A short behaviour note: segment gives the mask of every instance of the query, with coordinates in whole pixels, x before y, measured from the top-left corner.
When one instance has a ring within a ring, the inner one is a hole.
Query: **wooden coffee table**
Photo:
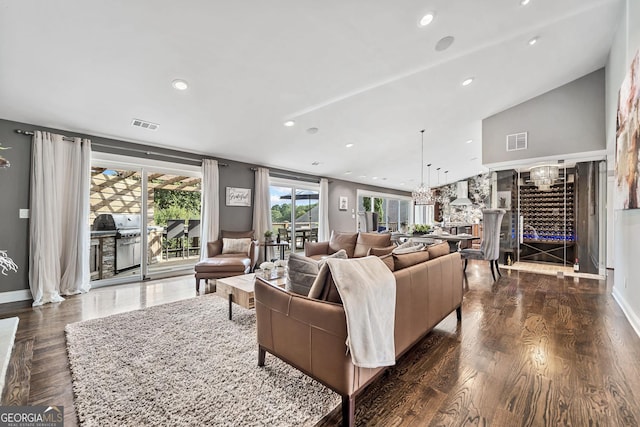
[[[216,280],[216,295],[228,299],[229,305],[229,320],[232,320],[232,308],[233,302],[238,305],[247,309],[253,309],[255,306],[254,289],[255,273],[240,275]],[[285,285],[285,278],[283,274],[282,277],[277,277],[267,280],[272,284],[282,287]]]

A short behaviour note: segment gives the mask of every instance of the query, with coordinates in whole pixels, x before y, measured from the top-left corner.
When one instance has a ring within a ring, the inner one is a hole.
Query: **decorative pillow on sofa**
[[[394,271],[409,267],[426,261],[430,259],[430,253],[426,250],[420,250],[415,252],[398,254],[394,253],[392,255],[394,263]]]
[[[395,271],[395,265],[394,256],[390,253],[387,254],[382,256],[379,256],[380,260],[382,260],[389,269],[391,272]]]
[[[357,237],[353,257],[363,257],[367,256],[370,249],[374,247],[380,248],[381,247],[386,247],[391,245],[391,233],[374,233],[360,232]]]
[[[228,238],[223,238],[222,254],[248,254],[251,243],[251,239],[249,238],[232,239]]]
[[[315,260],[292,252],[289,256],[287,278],[285,288],[288,291],[303,295],[307,295],[319,271],[318,262]]]
[[[392,253],[395,254],[402,254],[411,253],[423,250],[424,246],[422,244],[410,241],[408,241],[404,243],[393,249]]]
[[[326,259],[331,258],[347,259],[346,251],[342,250],[326,257],[319,261],[300,255],[293,253],[289,254],[288,267],[288,274],[285,286],[286,290],[302,295],[307,296],[312,285],[321,267]]]
[[[324,301],[342,304],[342,301],[331,274],[323,274],[322,277],[317,277],[309,291],[308,297]],[[328,269],[329,266],[323,265],[323,269]]]
[[[428,250],[430,259],[432,259],[436,258],[440,256],[446,255],[450,253],[450,248],[448,242],[444,242],[440,243],[431,245],[427,247],[427,252]]]
[[[332,231],[331,236],[329,242],[329,253],[334,253],[342,249],[346,251],[348,258],[353,258],[358,233],[347,233]]]
[[[392,251],[397,247],[394,245],[390,245],[390,246],[379,248],[370,248],[367,255],[371,255],[381,257],[392,253]]]

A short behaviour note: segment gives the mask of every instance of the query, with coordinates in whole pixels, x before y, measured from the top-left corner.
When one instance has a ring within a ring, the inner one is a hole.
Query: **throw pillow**
[[[292,292],[303,295],[308,295],[310,288],[319,272],[318,262],[315,260],[292,252],[289,256],[285,289]]]
[[[320,268],[319,273],[310,290],[308,296],[310,298],[336,303],[342,304],[342,301],[329,269],[326,263]]]
[[[412,246],[398,247],[394,249],[393,249],[392,253],[395,254],[404,254],[416,252],[424,250],[424,246],[422,246],[422,245],[417,243]]]
[[[392,252],[396,247],[395,245],[385,247],[381,248],[370,248],[368,254],[369,255],[371,255],[381,257],[385,255],[391,254]]]
[[[428,246],[427,249],[429,253],[430,259],[436,258],[450,253],[450,248],[448,242],[444,242]]]
[[[332,254],[327,256],[321,257],[323,258],[318,261],[318,269],[319,269],[325,264],[327,259],[331,258],[342,259],[348,259],[347,253],[346,250],[342,249]]]
[[[363,257],[367,256],[370,248],[375,247],[385,247],[391,244],[391,233],[370,233],[360,232],[358,235],[354,251],[354,257]]]
[[[426,261],[430,259],[429,252],[425,250],[411,253],[399,254],[392,254],[394,262],[394,271],[409,267]]]
[[[385,264],[389,269],[391,272],[395,271],[395,263],[393,255],[390,253],[379,257]]]
[[[232,239],[228,238],[223,238],[222,254],[248,254],[251,243],[251,239],[249,238]]]

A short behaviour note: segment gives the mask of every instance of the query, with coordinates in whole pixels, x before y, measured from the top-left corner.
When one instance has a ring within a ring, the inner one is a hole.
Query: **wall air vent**
[[[157,124],[142,120],[138,119],[133,119],[131,125],[135,127],[138,127],[143,128],[149,130],[155,131],[159,128],[159,124]]]
[[[527,132],[518,133],[507,135],[506,140],[507,140],[506,145],[506,150],[509,151],[523,150],[527,149]]]

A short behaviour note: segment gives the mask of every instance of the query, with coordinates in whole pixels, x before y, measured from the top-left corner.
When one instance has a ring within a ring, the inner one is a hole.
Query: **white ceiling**
[[[0,118],[205,154],[306,173],[407,190],[420,184],[420,129],[425,128],[425,163],[432,163],[431,185],[437,184],[436,166],[449,171],[448,183],[481,172],[481,120],[605,66],[623,0],[532,0],[524,7],[519,0],[432,0],[420,1],[308,0],[176,1],[0,0]],[[161,124],[156,132],[131,127],[133,117]],[[439,53],[433,47],[444,35],[456,37],[452,47]],[[420,29],[416,22],[428,11],[436,12],[433,24]],[[188,81],[190,89],[180,92],[170,86],[176,77]],[[466,88],[460,84],[467,76],[475,79]],[[526,41],[539,35],[539,43],[530,47]],[[295,127],[283,127],[284,120],[295,119]],[[314,135],[305,131],[313,126],[319,129]]]

